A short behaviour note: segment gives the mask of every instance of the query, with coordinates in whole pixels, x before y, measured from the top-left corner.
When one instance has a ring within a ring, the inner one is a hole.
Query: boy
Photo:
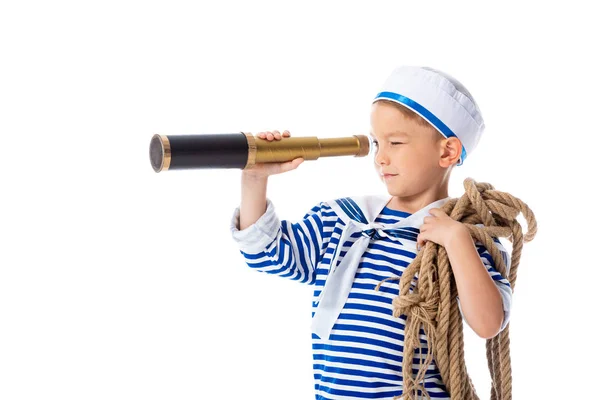
[[[456,281],[461,314],[471,328],[482,338],[492,338],[505,328],[509,320],[512,294],[509,282],[499,274],[488,251],[478,242],[474,243],[465,227],[445,214],[441,208],[448,199],[449,176],[455,165],[461,165],[476,146],[485,127],[479,109],[469,92],[455,78],[431,68],[404,66],[395,69],[373,101],[371,112],[371,133],[376,171],[390,195],[380,196],[366,195],[324,201],[315,206],[298,222],[278,220],[273,204],[266,196],[267,176],[295,169],[304,160],[298,159],[284,163],[259,165],[242,173],[242,200],[231,220],[231,232],[247,264],[254,269],[315,286],[313,302],[312,339],[316,399],[350,399],[365,398],[392,399],[402,394],[402,363],[405,316],[393,317],[391,303],[399,292],[398,283],[384,282],[377,292],[374,287],[385,278],[400,276],[426,241],[433,241],[446,248]],[[423,383],[429,398],[450,399],[434,360],[429,366]],[[274,131],[257,135],[266,140],[280,140],[291,133]],[[510,256],[496,237],[495,243],[502,253],[508,272]],[[417,371],[420,359],[414,358],[412,370]],[[421,343],[426,339],[421,328]]]

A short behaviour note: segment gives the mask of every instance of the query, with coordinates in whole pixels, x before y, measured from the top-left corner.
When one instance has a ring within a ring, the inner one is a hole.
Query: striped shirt
[[[402,364],[405,316],[397,318],[392,315],[392,300],[400,294],[397,280],[383,282],[377,292],[373,289],[385,278],[400,276],[415,257],[416,242],[419,229],[415,227],[403,227],[402,243],[387,237],[376,237],[371,240],[359,263],[351,290],[328,340],[323,340],[312,332],[313,368],[316,400],[391,399],[402,394]],[[232,234],[247,265],[258,272],[272,274],[314,286],[312,304],[313,316],[330,269],[331,260],[338,245],[345,223],[326,202],[321,202],[304,215],[301,221],[278,220],[272,201],[267,198],[267,210],[253,225],[239,231],[239,207],[235,209],[230,226]],[[476,246],[483,263],[499,289],[503,299],[505,315],[502,330],[509,321],[511,296],[510,283],[495,270],[492,257],[482,244],[477,241]],[[434,359],[428,368],[424,381],[425,388],[432,399],[450,399]],[[374,222],[390,225],[412,214],[390,209],[386,205]],[[339,261],[362,232],[355,232],[340,248]],[[493,241],[500,250],[508,270],[510,257],[498,239]],[[421,356],[424,361],[426,350],[426,336],[421,328],[420,335],[422,347]],[[420,361],[418,349],[413,360],[413,374],[417,372]],[[352,197],[343,200],[352,202]]]

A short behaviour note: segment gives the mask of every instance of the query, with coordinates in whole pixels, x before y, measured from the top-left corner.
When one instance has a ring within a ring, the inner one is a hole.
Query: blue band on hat
[[[388,99],[396,101],[409,107],[420,114],[439,130],[447,137],[457,137],[449,127],[423,106],[411,99],[396,93],[387,91],[383,91],[375,96],[374,101],[378,99]],[[461,159],[457,166],[462,165],[467,156],[465,148],[461,141],[462,152],[461,153]]]

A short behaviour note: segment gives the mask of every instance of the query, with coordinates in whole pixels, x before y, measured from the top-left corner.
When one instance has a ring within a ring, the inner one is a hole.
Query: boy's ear
[[[447,168],[454,164],[457,164],[461,156],[462,144],[458,138],[454,137],[452,137],[441,140],[440,145],[441,157],[439,163],[441,167]]]

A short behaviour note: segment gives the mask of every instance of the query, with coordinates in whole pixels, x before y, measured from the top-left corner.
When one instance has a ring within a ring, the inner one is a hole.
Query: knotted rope
[[[415,399],[419,390],[429,399],[424,383],[419,384],[425,377],[428,367],[434,357],[446,389],[454,400],[480,400],[465,367],[462,317],[456,300],[458,293],[451,266],[445,248],[431,241],[426,241],[424,246],[400,277],[387,278],[379,283],[374,290],[379,290],[380,285],[387,280],[399,280],[400,293],[392,302],[394,316],[406,315],[406,321],[402,370],[403,384],[403,394],[393,399]],[[510,282],[512,291],[515,287],[517,272],[524,242],[529,242],[536,236],[537,222],[531,209],[519,199],[507,193],[498,191],[489,183],[478,183],[468,177],[464,182],[465,193],[461,198],[448,200],[441,209],[449,216],[467,227],[472,237],[483,244],[491,255],[497,271]],[[491,391],[491,400],[510,400],[512,396],[512,385],[509,331],[510,322],[497,336],[486,340],[486,355],[492,380]],[[506,237],[512,244],[511,266],[507,277],[505,264],[500,251],[494,244],[493,237]],[[414,378],[412,372],[415,349],[422,350],[419,335],[421,325],[425,333],[427,342],[427,352],[425,360]],[[528,225],[527,235],[523,235],[521,226],[516,219],[521,212]],[[483,227],[474,226],[482,223]]]

